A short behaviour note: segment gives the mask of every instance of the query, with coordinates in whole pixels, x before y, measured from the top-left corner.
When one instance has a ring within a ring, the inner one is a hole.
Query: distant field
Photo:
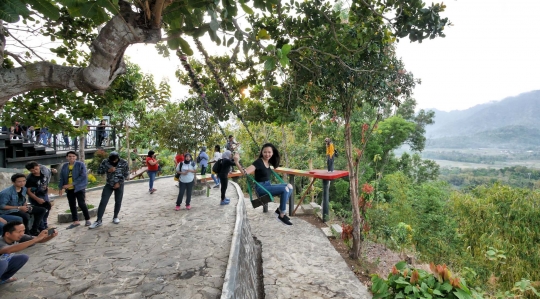
[[[492,164],[471,163],[454,161],[432,159],[441,167],[451,168],[454,167],[467,169],[465,168],[481,168],[496,169],[500,169],[505,167],[518,166],[524,166],[530,168],[540,169],[540,160],[518,161],[503,162]]]
[[[540,169],[540,157],[539,152],[510,150],[505,149],[483,148],[457,149],[435,148],[429,148],[424,151],[427,157],[423,158],[434,160],[442,167],[475,168],[480,168],[497,169],[514,166],[524,166],[530,168]],[[463,156],[470,157],[487,157],[491,158],[492,163],[473,163],[477,161],[468,162],[451,160],[455,154],[448,155],[444,155],[441,153],[461,153],[454,156],[461,156],[458,160],[470,160],[468,159],[463,159]],[[437,156],[450,156],[450,159],[431,158],[428,154],[437,154]]]

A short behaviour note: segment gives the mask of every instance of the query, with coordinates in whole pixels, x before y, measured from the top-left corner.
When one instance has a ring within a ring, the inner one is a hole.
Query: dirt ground
[[[377,274],[382,277],[386,278],[391,271],[393,265],[402,260],[399,256],[399,254],[387,248],[383,245],[369,241],[366,241],[362,254],[362,258],[358,260],[354,260],[349,257],[349,249],[345,243],[340,238],[331,238],[330,241],[336,250],[342,257],[349,267],[355,274],[361,282],[365,284],[369,289],[371,286],[371,274]],[[306,221],[319,228],[326,227],[328,226],[314,215],[297,216]]]

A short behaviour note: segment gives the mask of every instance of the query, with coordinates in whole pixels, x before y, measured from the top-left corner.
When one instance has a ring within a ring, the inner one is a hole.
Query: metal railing
[[[78,136],[72,137],[62,133],[41,132],[38,130],[28,131],[23,131],[22,135],[3,130],[2,129],[2,134],[8,134],[10,139],[22,139],[24,143],[30,143],[52,149],[55,151],[70,150],[78,150],[79,146],[79,140]],[[105,148],[116,147],[116,135],[115,128],[107,125],[104,130],[97,129],[97,126],[87,126],[88,128],[86,135],[84,148],[90,149],[97,148]]]

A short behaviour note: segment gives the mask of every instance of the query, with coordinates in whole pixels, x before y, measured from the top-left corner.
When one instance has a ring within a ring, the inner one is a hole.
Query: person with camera
[[[48,226],[47,218],[48,219],[49,212],[52,206],[49,199],[48,192],[48,187],[52,173],[57,173],[57,169],[50,169],[34,161],[30,161],[25,166],[30,172],[26,179],[26,184],[27,192],[30,204],[44,208],[47,210],[41,222],[38,227],[39,231],[46,229]]]
[[[37,243],[44,243],[52,239],[58,235],[57,229],[53,228],[43,231],[36,236],[30,236],[25,234],[25,225],[19,221],[11,221],[4,225],[4,229],[0,243],[0,285],[13,282],[17,280],[14,276],[18,270],[19,270],[27,263],[29,256],[25,254],[16,254],[19,252]]]
[[[47,210],[43,207],[27,205],[26,200],[27,188],[25,187],[26,181],[26,176],[21,173],[12,174],[11,180],[13,185],[5,189],[0,192],[0,215],[9,215],[18,216],[22,218],[26,232],[24,233],[36,236],[40,233],[38,227],[41,222],[43,217]],[[28,226],[30,215],[33,215],[34,219],[31,230]]]

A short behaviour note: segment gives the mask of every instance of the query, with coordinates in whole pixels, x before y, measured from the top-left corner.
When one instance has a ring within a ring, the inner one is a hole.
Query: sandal
[[[11,283],[17,281],[17,278],[13,277],[10,278],[2,281],[0,281],[0,285],[5,284]]]
[[[70,227],[69,225],[66,229],[72,229],[76,227],[80,226],[80,223],[74,224],[73,222],[71,225],[70,223]]]

